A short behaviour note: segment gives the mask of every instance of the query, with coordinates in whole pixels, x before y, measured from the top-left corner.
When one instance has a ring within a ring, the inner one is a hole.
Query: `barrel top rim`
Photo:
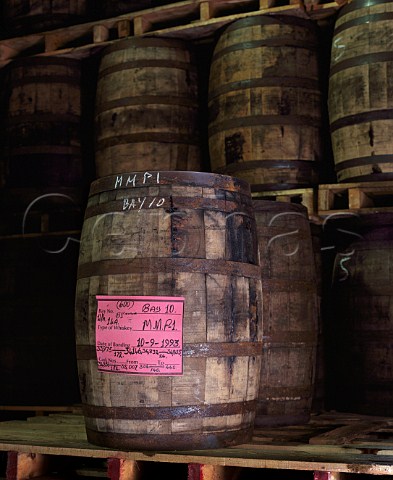
[[[389,0],[352,0],[352,1],[344,5],[340,10],[338,16],[340,19],[345,15],[356,10],[358,10],[369,7],[374,7],[372,6],[379,5],[389,3]]]
[[[180,185],[185,185],[209,188],[214,188],[237,191],[246,194],[251,197],[251,185],[245,180],[232,176],[208,172],[175,170],[135,171],[112,174],[104,177],[98,178],[91,183],[89,196],[109,190],[118,190],[144,188],[146,187],[175,184],[177,180]],[[121,177],[127,183],[127,178],[132,178],[136,176],[135,186],[129,186],[122,184],[115,188],[116,180]],[[149,174],[156,178],[159,173],[159,182],[155,183],[143,183],[144,174]],[[142,180],[142,182],[138,182],[138,178]]]
[[[304,205],[295,203],[279,201],[275,200],[261,200],[253,197],[253,208],[255,212],[265,212],[269,211],[273,213],[277,213],[277,211],[282,212],[298,212],[304,214],[306,219],[308,216],[308,210]]]
[[[128,47],[132,47],[134,46],[139,48],[144,47],[163,47],[174,48],[189,49],[189,44],[185,40],[176,38],[156,37],[145,37],[141,38],[137,37],[132,37],[119,40],[105,48],[102,54],[102,58],[103,57],[108,54],[126,49]]]
[[[247,17],[240,19],[236,20],[228,25],[225,29],[223,33],[225,33],[245,27],[249,26],[262,25],[277,25],[282,24],[286,25],[301,26],[307,27],[311,30],[314,31],[318,30],[315,24],[311,19],[299,17],[295,15],[267,15],[262,15]]]

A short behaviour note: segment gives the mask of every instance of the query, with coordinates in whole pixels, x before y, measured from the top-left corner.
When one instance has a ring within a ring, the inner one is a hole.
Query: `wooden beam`
[[[26,480],[32,478],[41,476],[49,472],[49,459],[48,455],[35,453],[8,452],[7,472],[6,475],[7,480]]]
[[[187,480],[236,480],[243,469],[240,467],[233,467],[218,465],[213,465],[201,464],[190,463],[188,466],[188,475]]]
[[[132,460],[115,458],[108,458],[108,478],[111,480],[140,480],[142,477],[142,471],[141,467],[140,462]]]

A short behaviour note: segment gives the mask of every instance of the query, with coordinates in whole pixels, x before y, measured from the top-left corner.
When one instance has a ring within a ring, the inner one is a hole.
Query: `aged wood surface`
[[[53,456],[64,455],[102,459],[116,458],[123,460],[149,462],[162,462],[254,468],[262,468],[323,471],[329,472],[365,473],[377,475],[393,475],[393,464],[392,460],[393,446],[391,437],[376,439],[373,435],[373,430],[369,428],[371,420],[377,428],[381,423],[388,423],[393,420],[389,418],[332,412],[328,412],[320,415],[313,415],[309,423],[304,425],[259,429],[255,430],[252,442],[235,447],[207,450],[195,450],[183,452],[168,451],[160,452],[124,451],[95,446],[87,442],[82,416],[73,420],[74,424],[65,423],[55,415],[50,416],[51,421],[12,421],[0,423],[0,450],[20,452],[28,454],[33,453]],[[341,444],[338,434],[334,440],[334,432],[326,444],[313,444],[312,438],[330,431],[363,422],[367,423],[368,427],[362,437],[360,429],[358,437],[351,437],[346,444]]]
[[[310,187],[318,183],[318,162],[321,158],[321,93],[318,82],[317,39],[315,27],[312,21],[288,16],[263,16],[244,19],[233,23],[224,30],[216,44],[211,63],[208,98],[209,118],[208,130],[210,159],[212,171],[236,176],[250,182],[253,191],[273,190]]]
[[[188,0],[176,3],[125,14],[56,30],[7,39],[0,40],[0,66],[4,66],[13,59],[28,52],[33,47],[39,55],[68,55],[81,58],[94,54],[105,46],[116,41],[124,36],[123,32],[124,22],[128,22],[130,35],[155,35],[167,37],[174,37],[192,40],[197,40],[211,37],[220,28],[237,19],[268,13],[277,14],[292,14],[308,18],[321,19],[334,15],[344,2],[340,0],[328,3],[305,3],[306,10],[301,3],[286,2],[285,5],[277,6],[275,1],[269,2],[269,7],[263,4],[255,11],[255,0],[215,0],[211,1],[201,0]],[[105,35],[94,35],[94,30],[100,29],[102,33],[102,27],[115,33],[116,39],[109,41]],[[75,40],[80,45],[71,45]]]
[[[341,10],[336,22],[332,43],[332,48],[328,98],[330,126],[335,165],[338,181],[377,181],[392,180],[393,174],[392,137],[390,133],[392,126],[392,103],[393,89],[392,76],[393,62],[390,55],[391,48],[393,4],[388,1],[370,5],[360,2],[352,2]]]
[[[316,356],[318,317],[316,271],[310,226],[306,208],[300,205],[254,199],[253,203],[257,227],[257,232],[260,255],[263,296],[263,346],[261,376],[255,422],[255,426],[301,424],[307,422],[311,412],[311,404],[314,391],[314,380],[316,368]]]
[[[359,182],[331,184],[322,184],[318,186],[318,216],[325,217],[343,214],[364,214],[388,212],[393,211],[393,181],[384,181],[382,182]]]
[[[256,227],[251,205],[251,195],[247,184],[231,177],[195,172],[139,172],[97,179],[92,185],[81,237],[75,314],[78,363],[84,409],[92,442],[128,442],[128,449],[139,445],[147,450],[164,443],[180,450],[195,442],[203,448],[244,442],[253,424],[260,369],[262,296],[257,250]],[[97,311],[96,294],[177,297],[185,297],[183,333],[184,374],[175,376],[109,374],[97,370],[95,317]]]
[[[95,115],[95,158],[97,177],[130,171],[153,170],[186,170],[201,171],[198,124],[198,89],[196,65],[191,52],[186,43],[179,40],[142,38],[125,40],[107,48],[102,54],[98,76]]]

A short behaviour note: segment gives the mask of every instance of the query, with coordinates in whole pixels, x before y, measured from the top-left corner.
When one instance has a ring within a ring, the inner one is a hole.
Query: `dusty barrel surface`
[[[328,367],[331,373],[330,390],[343,392],[332,403],[333,408],[339,408],[344,411],[349,411],[374,415],[392,415],[393,411],[393,365],[392,346],[393,330],[392,326],[393,270],[393,215],[389,213],[377,213],[334,223],[335,228],[342,228],[346,233],[344,247],[337,255],[333,272],[333,286],[331,300],[333,317],[329,319],[329,339],[335,338],[335,348]]]
[[[311,235],[306,209],[300,205],[273,201],[253,200],[261,260],[263,299],[263,349],[261,371],[261,378],[255,422],[256,426],[273,425],[288,425],[307,422],[310,415],[313,395],[316,358],[318,312],[315,268]]]
[[[393,142],[391,132],[393,121],[393,89],[392,80],[393,58],[392,54],[393,40],[393,4],[388,1],[373,0],[375,1],[355,0],[341,9],[335,24],[332,44],[328,102],[332,145],[338,181],[373,181],[393,179],[393,157],[392,150]]]
[[[95,126],[96,132],[96,168],[98,177],[130,171],[161,170],[200,170],[200,157],[198,123],[198,95],[197,72],[192,53],[186,43],[180,40],[152,38],[128,39],[117,43],[105,50],[99,68],[96,101]]]
[[[78,367],[87,433],[89,442],[116,448],[157,449],[212,448],[240,443],[250,438],[253,429],[260,371],[262,327],[261,281],[257,250],[256,227],[248,184],[235,178],[207,173],[185,172],[140,172],[99,178],[92,184],[81,237],[75,316]],[[128,346],[135,354],[128,357],[136,374],[116,373],[98,370],[97,347],[96,321],[97,305],[96,295],[184,298],[182,337],[183,347],[179,357],[183,366],[181,374],[171,376],[166,372],[144,372],[140,352],[134,350],[133,338]]]
[[[69,25],[80,22],[86,19],[87,13],[87,4],[86,0],[75,0],[71,1],[63,0],[56,0],[55,2],[24,0],[4,0],[3,5],[3,22],[6,33],[10,35],[23,35],[27,33],[40,32]]]
[[[318,162],[321,156],[320,128],[321,124],[321,95],[318,76],[317,37],[314,23],[303,19],[287,16],[261,16],[236,21],[229,26],[219,38],[212,57],[209,84],[209,119],[208,132],[210,157],[212,171],[236,176],[250,182],[253,191],[311,185],[318,182]]]

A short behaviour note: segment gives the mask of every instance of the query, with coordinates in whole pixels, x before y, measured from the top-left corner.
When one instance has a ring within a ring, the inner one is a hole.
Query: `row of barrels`
[[[221,34],[205,68],[209,70],[208,86],[201,87],[196,62],[190,45],[177,40],[144,38],[120,41],[105,50],[100,61],[95,101],[94,128],[95,141],[94,152],[97,177],[129,171],[164,169],[201,171],[203,161],[212,172],[236,176],[250,183],[253,191],[310,187],[324,182],[320,172],[327,167],[323,147],[323,98],[319,71],[318,40],[313,22],[289,16],[260,16],[236,21]],[[390,84],[386,76],[391,64],[388,48],[389,13],[375,14],[373,23],[368,21],[369,11],[382,5],[365,7],[357,0],[342,9],[333,37],[328,100],[332,149],[338,181],[369,181],[392,179],[391,144],[389,130],[391,125]],[[80,62],[71,59],[34,57],[11,62],[5,82],[4,120],[3,182],[24,181],[19,172],[25,172],[25,180],[31,182],[41,172],[41,182],[46,171],[48,183],[72,183],[81,175],[80,130]],[[206,133],[208,144],[208,162],[201,158],[201,144]],[[369,53],[363,54],[365,41]],[[360,36],[364,41],[353,41]],[[203,98],[203,87],[208,97]]]
[[[247,441],[255,426],[306,421],[310,411],[317,369],[318,325],[326,326],[325,356],[331,389],[347,393],[334,401],[340,407],[390,415],[391,357],[390,353],[391,215],[378,215],[344,220],[338,231],[349,236],[342,254],[335,257],[329,274],[334,288],[319,291],[315,257],[331,244],[312,248],[312,237],[306,211],[300,206],[252,200],[251,189],[310,185],[307,172],[314,171],[315,158],[302,155],[315,148],[314,119],[307,114],[320,99],[315,89],[317,78],[295,80],[316,63],[308,26],[291,17],[266,17],[234,23],[221,38],[212,57],[211,78],[216,79],[208,99],[210,145],[220,145],[210,159],[214,173],[199,172],[200,152],[195,137],[199,104],[195,70],[188,47],[182,42],[158,39],[134,39],[116,43],[103,55],[97,82],[96,138],[95,153],[97,180],[91,183],[78,254],[78,272],[66,278],[59,270],[46,297],[29,296],[38,313],[37,322],[31,322],[35,313],[21,296],[26,284],[26,265],[34,265],[33,273],[45,275],[43,253],[59,259],[70,248],[41,248],[41,255],[4,255],[4,271],[12,272],[3,285],[3,309],[11,297],[20,309],[8,308],[3,339],[13,330],[16,342],[5,349],[4,368],[8,368],[28,332],[26,367],[31,365],[41,341],[46,336],[52,352],[62,341],[51,336],[57,320],[66,314],[62,302],[71,300],[58,294],[63,282],[75,282],[75,333],[80,389],[90,441],[118,448],[208,448]],[[78,187],[83,166],[80,132],[81,104],[77,61],[45,58],[29,81],[29,65],[11,64],[9,70],[16,84],[9,92],[15,115],[5,115],[5,146],[4,189],[30,188],[32,192]],[[183,374],[176,376],[135,376],[98,371],[95,330],[97,305],[96,295],[135,295],[185,298]],[[66,365],[45,360],[35,371],[36,377],[51,368],[58,379]],[[368,145],[380,148],[376,112],[367,134]],[[386,178],[383,163],[373,163],[373,179]],[[295,38],[290,54],[300,62],[289,61],[284,48]],[[330,312],[325,321],[318,311],[319,300]],[[271,28],[280,33],[279,38],[260,38]],[[253,83],[253,69],[259,70],[259,85]],[[356,130],[347,118],[341,127]],[[62,325],[69,335],[71,317]],[[345,61],[352,74],[358,65]],[[260,77],[265,65],[272,76]],[[384,13],[377,14],[374,21],[387,18]],[[291,71],[278,80],[285,66]],[[38,293],[39,278],[32,275]],[[379,87],[380,103],[385,100]],[[357,19],[354,29],[363,23]],[[242,41],[233,40],[231,32]]]
[[[3,0],[0,12],[2,20],[1,24],[2,28],[2,36],[7,37],[13,37],[42,32],[50,30],[87,22],[103,18],[108,18],[127,13],[134,12],[156,7],[175,2],[171,0],[83,0],[74,0],[70,1],[64,0],[51,1],[43,0]]]

